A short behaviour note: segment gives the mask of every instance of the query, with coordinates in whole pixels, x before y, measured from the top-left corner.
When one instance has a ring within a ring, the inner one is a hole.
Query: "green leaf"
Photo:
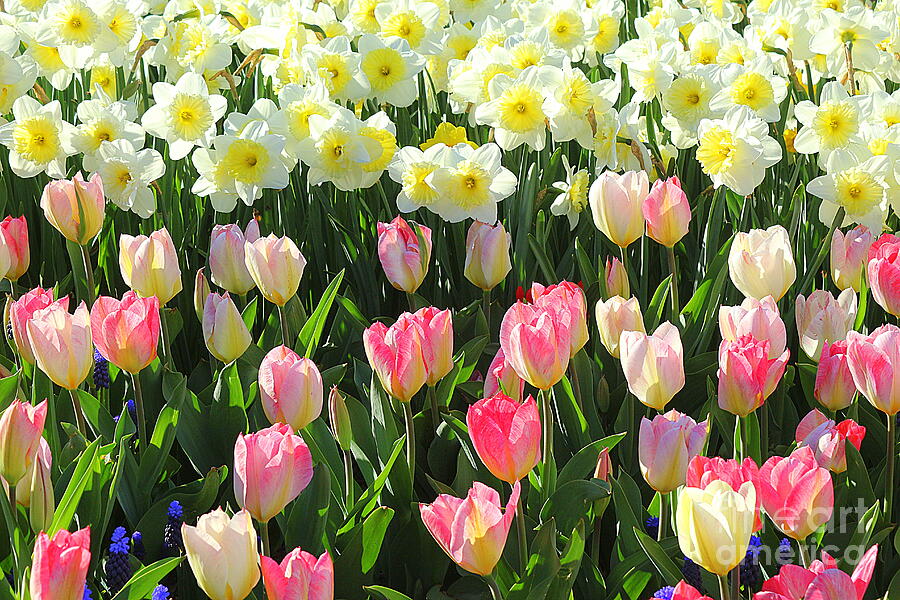
[[[348,525],[352,524],[352,519],[356,514],[361,513],[366,514],[371,511],[387,480],[393,467],[404,448],[405,440],[405,434],[394,443],[393,450],[387,462],[381,472],[375,480],[363,493],[348,513],[344,526],[339,532],[345,530]]]
[[[636,527],[633,530],[639,543],[648,557],[667,585],[672,585],[682,580],[682,573],[656,540],[653,539],[648,535]]]
[[[402,593],[386,587],[380,586],[365,586],[364,589],[368,592],[384,600],[412,600],[410,597]]]
[[[663,313],[665,309],[666,301],[669,295],[671,275],[670,275],[660,283],[652,297],[647,310],[645,314],[646,328],[649,333],[655,330],[661,319]]]
[[[111,600],[141,600],[150,595],[153,590],[163,578],[180,564],[183,558],[179,556],[158,561],[143,567],[137,571],[117,594]]]
[[[560,471],[557,480],[557,485],[561,486],[570,481],[578,479],[582,479],[592,474],[597,462],[599,454],[603,448],[612,449],[627,435],[624,432],[618,434],[614,434],[588,444],[576,453],[565,465]]]
[[[556,548],[557,531],[555,521],[551,519],[539,527],[530,549],[530,554],[525,573],[510,589],[505,600],[543,600],[549,597],[547,593],[561,567],[560,561]]]
[[[362,525],[362,531],[363,551],[361,559],[361,569],[363,573],[368,573],[374,565],[378,557],[387,528],[391,521],[394,515],[394,510],[388,507],[382,506],[372,512]]]
[[[562,531],[571,531],[576,525],[578,520],[586,514],[591,504],[610,495],[611,489],[608,482],[595,479],[578,479],[558,487],[543,506],[540,512],[541,521],[546,521],[554,517]]]
[[[305,347],[305,357],[311,358],[319,343],[328,316],[340,285],[343,279],[345,271],[341,270],[328,286],[324,292],[317,306],[313,312],[309,317],[299,333],[298,339],[300,347]]]
[[[92,442],[81,454],[68,485],[58,504],[49,528],[48,533],[51,537],[58,531],[68,528],[75,513],[85,488],[99,462],[99,456],[100,440],[98,439]]]

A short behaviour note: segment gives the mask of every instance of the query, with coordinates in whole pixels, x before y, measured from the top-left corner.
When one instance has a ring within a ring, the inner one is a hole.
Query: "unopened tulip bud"
[[[690,460],[701,452],[705,443],[707,432],[707,421],[697,424],[690,416],[672,410],[662,415],[656,415],[652,421],[644,417],[641,421],[639,433],[639,460],[642,474],[649,485],[655,490],[662,493],[670,492],[685,484]]]
[[[205,268],[200,268],[197,272],[195,279],[193,300],[195,311],[198,319],[202,324],[206,300],[207,296],[211,293],[211,289],[204,272]]]
[[[892,417],[900,411],[900,388],[897,384],[900,373],[900,327],[888,324],[877,328],[867,336],[854,331],[849,332],[847,338],[847,362],[856,387],[876,409]]]
[[[691,209],[686,195],[677,176],[674,176],[665,180],[657,179],[642,205],[642,212],[647,225],[647,235],[654,240],[666,247],[672,247],[687,234],[691,217]]]
[[[500,345],[508,362],[520,377],[535,387],[546,390],[553,386],[563,377],[571,356],[571,338],[568,322],[560,322],[556,313],[534,305],[517,302],[507,312],[501,324],[500,335]]]
[[[307,262],[294,242],[286,236],[279,238],[270,233],[270,235],[245,244],[245,260],[247,268],[257,287],[267,300],[278,306],[284,306],[296,293]]]
[[[818,365],[814,391],[814,395],[820,404],[832,411],[843,410],[851,405],[857,391],[848,362],[847,349],[848,345],[846,341],[841,341],[830,344],[826,342],[823,346]]]
[[[603,481],[608,481],[612,471],[612,467],[611,460],[608,448],[603,448],[599,454],[593,477]]]
[[[50,527],[55,509],[55,502],[53,486],[51,478],[52,466],[52,456],[49,445],[44,439],[40,438],[38,451],[28,472],[16,488],[17,502],[28,509],[30,523],[33,531],[38,532],[46,530]]]
[[[644,220],[642,212],[642,205],[649,192],[649,181],[646,171],[630,171],[620,175],[610,171],[604,171],[591,186],[589,192],[589,202],[595,225],[607,238],[623,249],[641,237],[644,231]]]
[[[815,290],[807,299],[802,294],[797,297],[795,304],[795,318],[800,339],[800,346],[811,359],[818,361],[825,343],[844,340],[848,332],[853,328],[857,311],[857,300],[855,292],[851,289],[846,289],[840,293],[837,299],[827,290]]]
[[[423,342],[424,334],[419,323],[413,318],[400,319],[389,328],[380,322],[376,322],[364,331],[363,336],[364,347],[370,365],[377,375],[385,391],[393,397],[403,402],[409,402],[426,382],[427,370],[424,357]]]
[[[83,597],[86,577],[91,562],[90,541],[90,526],[73,533],[65,530],[58,530],[52,538],[42,531],[37,537],[34,548],[31,571],[29,590],[31,600],[77,600]]]
[[[428,271],[432,248],[431,228],[414,223],[409,223],[399,216],[389,223],[379,222],[377,226],[378,236],[377,247],[379,259],[388,280],[394,288],[409,293],[414,293],[421,284]]]
[[[735,235],[730,251],[728,261],[730,277],[735,287],[747,297],[761,299],[771,295],[776,301],[781,299],[796,279],[796,268],[787,231],[779,224],[764,230],[755,228],[748,233],[740,232]]]
[[[579,284],[568,281],[563,281],[557,284],[546,286],[537,283],[533,284],[530,292],[533,305],[551,313],[557,323],[566,323],[569,333],[569,343],[570,357],[574,357],[587,342],[589,337],[587,321],[587,306],[584,292]]]
[[[321,415],[323,400],[323,384],[320,372],[312,360],[300,356],[288,347],[282,345],[274,348],[265,355],[258,370],[258,382],[263,410],[270,423],[286,423],[299,432]]]
[[[860,225],[843,234],[838,228],[834,231],[831,243],[830,257],[832,278],[836,286],[842,290],[851,288],[857,292],[861,291],[861,285],[865,275],[865,268],[868,261],[868,254],[874,240],[872,233],[867,227]]]
[[[154,297],[142,298],[133,292],[127,292],[121,300],[101,295],[91,308],[91,329],[94,345],[103,357],[128,373],[137,373],[146,367],[156,358],[161,326],[158,300]]]
[[[491,290],[503,280],[512,268],[510,257],[510,236],[500,222],[493,226],[476,220],[469,228],[466,241],[466,258],[464,274],[469,281],[483,290]]]
[[[332,386],[329,396],[329,416],[334,437],[337,441],[340,448],[345,451],[350,450],[352,439],[352,429],[349,412],[347,408],[346,402],[336,386]]]
[[[8,303],[8,322],[12,331],[13,338],[16,348],[23,359],[30,364],[34,364],[35,360],[26,328],[27,323],[36,312],[49,306],[54,303],[52,289],[45,289],[38,287],[25,293],[17,300]],[[68,310],[68,295],[57,301],[64,310]]]
[[[618,296],[622,298],[626,298],[630,297],[630,285],[627,272],[622,262],[617,258],[613,257],[612,259],[607,259],[605,266],[606,299]]]
[[[209,255],[210,272],[213,283],[234,294],[243,295],[254,287],[254,281],[246,266],[245,253],[245,242],[254,243],[259,237],[259,227],[257,222],[254,218],[249,223],[245,232],[236,224],[214,226],[211,236]]]
[[[867,267],[868,282],[874,299],[887,313],[896,316],[900,316],[900,286],[896,285],[900,277],[900,242],[889,234],[885,234],[874,243],[869,252],[870,258]]]
[[[93,346],[89,313],[84,302],[79,305],[73,314],[69,314],[66,309],[67,304],[61,301],[57,301],[42,309],[36,311],[26,325],[28,338],[37,365],[54,383],[68,390],[74,390],[86,379],[93,365]]]
[[[227,292],[224,294],[210,293],[207,297],[204,309],[203,328],[204,338],[208,349],[212,355],[226,364],[233,362],[243,354],[249,346],[252,340],[248,329],[230,296]]]
[[[723,340],[719,349],[718,390],[718,403],[720,408],[738,416],[745,417],[764,404],[765,400],[774,392],[784,373],[790,353],[787,349],[777,358],[770,358],[769,342],[755,339],[752,335],[745,335],[734,341]]]
[[[531,395],[521,404],[501,392],[491,397],[480,400],[468,408],[466,420],[468,431],[478,456],[492,474],[500,480],[513,484],[527,476],[540,460],[541,446],[541,423],[536,402]]]
[[[427,385],[434,386],[453,369],[453,333],[452,316],[450,310],[440,310],[434,307],[425,307],[415,312],[412,317],[420,326],[423,334],[422,343],[423,353],[427,375],[426,380]]]
[[[119,254],[119,262],[121,274],[126,284],[141,297],[157,296],[162,307],[182,290],[181,273],[175,244],[166,228],[152,232],[150,236],[133,236],[125,234],[120,235]]]
[[[646,332],[638,299],[633,297],[627,300],[618,296],[614,296],[606,301],[598,301],[595,312],[598,328],[603,345],[613,357],[619,358],[620,352],[620,339],[623,332],[630,331]]]
[[[664,409],[666,404],[684,387],[685,381],[683,358],[683,347],[678,329],[667,321],[659,326],[651,336],[641,331],[625,331],[620,337],[620,353],[622,366],[630,391],[645,405],[660,411]]]
[[[40,202],[41,207],[48,222],[69,240],[79,245],[86,245],[100,232],[105,215],[105,199],[102,179],[98,173],[93,174],[86,182],[79,171],[71,180],[58,180],[49,182],[45,187]]]
[[[0,418],[0,475],[8,483],[15,485],[25,476],[32,464],[39,449],[47,413],[47,399],[35,406],[14,399],[11,405],[5,410]]]
[[[2,231],[3,245],[7,248],[10,259],[10,264],[6,272],[6,278],[12,281],[17,281],[27,270],[30,264],[30,254],[27,222],[24,216],[14,218],[7,216],[0,224],[0,231]]]
[[[834,488],[830,472],[818,465],[813,450],[806,445],[797,449],[788,457],[773,456],[760,469],[757,490],[761,496],[762,506],[766,513],[784,534],[795,540],[803,540],[831,518],[834,506]]]
[[[280,564],[267,556],[261,556],[261,568],[267,600],[334,600],[334,569],[330,555],[325,551],[318,557],[303,551],[298,547],[285,556]]]

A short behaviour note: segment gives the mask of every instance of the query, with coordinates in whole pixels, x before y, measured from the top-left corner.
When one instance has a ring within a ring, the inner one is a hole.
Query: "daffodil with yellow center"
[[[404,79],[406,72],[406,66],[399,52],[391,48],[386,47],[376,49],[368,53],[361,61],[361,67],[374,91],[383,91],[389,89]]]
[[[419,47],[419,46],[425,38],[427,31],[426,27],[421,18],[415,13],[411,11],[394,12],[382,23],[380,32],[382,36],[389,37],[389,36],[398,37],[406,40],[410,47],[414,49]]]
[[[771,83],[764,76],[757,72],[753,71],[747,71],[732,82],[729,92],[733,103],[745,105],[757,112],[766,107],[771,105],[774,99],[774,95]]]
[[[835,152],[844,152],[857,153],[865,151],[865,145],[861,136],[861,124],[863,120],[860,111],[859,98],[850,97],[847,91],[840,83],[832,81],[825,84],[822,90],[819,107],[808,101],[801,101],[795,106],[794,113],[797,120],[803,124],[794,141],[794,146],[798,153],[805,154],[818,153],[818,163],[821,168],[832,171],[828,166],[831,155]]]
[[[475,149],[465,145],[459,145],[445,151],[437,161],[445,165],[434,172],[431,177],[431,184],[438,193],[438,199],[428,207],[449,222],[457,222],[470,218],[488,222],[495,222],[497,218],[497,202],[511,195],[515,189],[517,178],[500,164],[500,151],[496,144],[490,143]]]
[[[822,106],[816,114],[812,126],[820,139],[823,147],[828,148],[838,148],[847,144],[853,135],[858,132],[859,124],[859,116],[855,107],[848,100],[839,102],[830,102]]]
[[[212,115],[208,104],[203,97],[195,95],[178,93],[175,97],[169,107],[171,122],[176,135],[182,139],[192,141],[201,138],[213,123]]]
[[[452,176],[448,178],[446,192],[448,199],[462,210],[469,210],[485,203],[490,197],[489,189],[490,183],[489,173],[479,164],[466,160],[457,164]]]
[[[821,221],[829,226],[834,220],[839,208],[844,208],[844,219],[839,226],[857,223],[864,225],[874,231],[881,231],[886,215],[886,178],[890,176],[892,160],[888,155],[880,155],[872,157],[860,163],[850,153],[838,152],[831,157],[830,164],[834,168],[831,173],[814,179],[807,184],[807,191],[823,200],[820,206],[819,216]]]
[[[478,145],[468,140],[465,127],[459,127],[447,122],[443,122],[438,125],[433,136],[418,146],[424,151],[436,145],[442,144],[451,147],[460,144],[466,144],[476,149]]]
[[[439,196],[438,192],[430,186],[427,182],[428,177],[437,169],[439,165],[429,162],[418,162],[409,165],[402,175],[401,183],[403,187],[403,191],[411,202],[418,206],[428,206],[435,202]]]
[[[544,79],[549,72],[547,67],[528,67],[514,79],[506,75],[496,75],[490,85],[490,101],[476,108],[475,117],[476,121],[494,127],[497,143],[505,150],[511,150],[524,143],[536,150],[542,149],[545,145],[547,116],[544,109]]]
[[[72,143],[73,126],[62,120],[60,101],[52,101],[44,106],[30,96],[21,96],[13,102],[12,111],[14,119],[0,126],[0,142],[9,149],[9,165],[14,174],[22,178],[29,178],[45,171],[51,178],[63,178],[65,174],[65,158],[75,152]]]
[[[604,15],[597,20],[597,32],[591,41],[591,46],[595,53],[604,54],[614,51],[618,45],[620,25],[619,20],[613,16],[609,15]]]
[[[90,71],[90,90],[93,95],[95,92],[95,86],[97,86],[109,97],[115,98],[117,93],[117,84],[115,67],[109,64],[99,64],[92,67]]]
[[[257,141],[250,139],[238,139],[229,145],[222,162],[222,167],[232,178],[243,183],[254,184],[261,182],[271,160],[267,149]]]
[[[524,83],[516,83],[506,89],[498,99],[498,126],[516,133],[525,133],[542,126],[545,116],[542,107],[542,96],[540,91]]]
[[[316,114],[327,118],[328,113],[322,103],[311,99],[291,102],[285,109],[289,131],[296,139],[301,140],[309,136],[309,120],[310,116]]]
[[[323,53],[316,66],[316,70],[320,78],[325,84],[328,90],[333,94],[340,94],[350,80],[352,75],[348,67],[346,59],[340,53]]]
[[[708,130],[700,140],[696,153],[697,159],[707,174],[716,175],[726,171],[733,167],[737,152],[736,143],[733,134],[720,126],[716,126]]]
[[[546,49],[540,44],[532,40],[525,40],[513,46],[510,50],[510,64],[517,69],[522,70],[530,66],[536,66],[543,63],[546,53]]]
[[[662,99],[664,107],[677,119],[688,125],[695,124],[709,113],[709,103],[711,95],[710,88],[706,80],[701,75],[689,74],[677,78],[663,95]]]
[[[376,152],[371,156],[369,161],[364,162],[360,165],[364,171],[371,173],[380,173],[385,170],[393,157],[397,149],[396,138],[389,130],[373,127],[362,127],[359,131],[359,135],[375,142],[375,144],[367,144],[371,147],[377,147],[381,152]]]
[[[374,35],[365,35],[360,37],[357,43],[361,57],[361,69],[369,85],[374,100],[400,108],[410,106],[419,94],[416,83],[418,73],[424,68],[425,61],[419,54],[411,51],[407,42],[400,38],[392,38],[386,41]]]
[[[375,8],[384,0],[360,0],[351,3],[350,20],[358,29],[364,33],[368,33],[373,34],[378,32],[380,28],[378,21],[375,15]]]
[[[568,9],[552,13],[547,20],[545,26],[549,35],[550,42],[555,46],[567,50],[574,48],[579,45],[584,43],[585,31],[584,23],[579,13],[572,9]]]
[[[59,153],[60,148],[59,133],[57,126],[49,116],[41,115],[36,115],[16,123],[12,134],[14,145],[12,149],[26,160],[40,164],[46,164],[55,158]]]
[[[52,19],[52,25],[60,42],[80,47],[91,45],[100,32],[100,23],[96,13],[80,0],[68,0],[58,4]]]

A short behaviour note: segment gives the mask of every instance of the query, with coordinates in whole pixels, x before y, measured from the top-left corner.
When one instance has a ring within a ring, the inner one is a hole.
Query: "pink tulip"
[[[37,311],[48,307],[54,302],[52,288],[46,289],[38,287],[24,294],[17,300],[10,303],[9,308],[9,319],[15,344],[22,358],[30,364],[34,364],[35,360],[27,332],[26,324]],[[68,310],[68,295],[56,301],[64,310]]]
[[[47,399],[35,406],[14,399],[0,417],[0,475],[8,484],[16,484],[25,476],[33,462],[39,448],[48,409]]]
[[[685,379],[683,360],[683,347],[678,329],[670,323],[664,321],[651,336],[641,331],[626,331],[621,334],[619,349],[622,366],[629,389],[644,405],[662,411],[667,403],[684,387]]]
[[[485,397],[489,397],[501,392],[519,402],[523,400],[525,383],[506,360],[502,348],[499,348],[490,365],[486,376],[484,382],[483,392]]]
[[[289,348],[283,345],[274,348],[265,355],[258,370],[258,384],[263,410],[270,423],[286,423],[296,431],[303,429],[321,414],[323,403],[323,383],[319,370],[310,359],[302,358]]]
[[[589,202],[595,225],[607,238],[623,249],[642,236],[644,229],[644,220],[642,212],[642,205],[649,192],[649,181],[646,171],[630,171],[620,175],[612,171],[604,171],[591,186],[589,190]]]
[[[510,498],[504,510],[499,494],[493,489],[476,481],[465,499],[443,494],[431,504],[419,504],[420,512],[424,524],[435,540],[454,562],[467,571],[480,575],[489,575],[494,569],[502,554],[519,500],[520,487],[518,482],[514,484]]]
[[[594,479],[598,479],[604,481],[608,481],[613,472],[613,469],[608,448],[606,446],[599,452],[598,459],[593,476]]]
[[[620,344],[622,334],[627,331],[645,332],[643,317],[637,298],[632,297],[627,300],[619,296],[614,296],[605,301],[601,300],[597,302],[595,309],[595,316],[602,343],[611,356],[620,358]]]
[[[91,310],[91,328],[94,345],[103,357],[129,373],[137,373],[149,365],[157,356],[157,349],[160,332],[159,302],[156,297],[142,298],[132,291],[125,293],[121,301],[113,297],[99,296]]]
[[[164,228],[153,232],[150,236],[139,235],[135,236],[124,234],[120,235],[119,252],[119,264],[121,274],[126,284],[139,295],[143,297],[157,296],[162,307],[183,289],[177,251],[168,230]]]
[[[606,287],[606,293],[605,298],[609,299],[616,296],[627,298],[631,296],[630,285],[627,272],[623,264],[618,258],[606,259],[604,274]]]
[[[422,346],[425,363],[427,385],[434,386],[453,369],[453,331],[452,316],[450,310],[440,310],[434,307],[428,307],[417,310],[411,317],[417,321],[423,333]]]
[[[738,416],[745,417],[761,406],[775,390],[783,375],[790,352],[786,349],[778,358],[770,359],[769,342],[757,340],[751,335],[745,335],[734,341],[723,340],[719,349],[718,390],[718,403],[720,408]]]
[[[900,243],[895,236],[885,237],[891,234],[886,234],[874,243],[869,252],[869,261],[867,267],[868,282],[874,299],[888,313],[895,316],[900,316]]]
[[[814,360],[819,360],[824,343],[843,340],[853,327],[857,311],[857,300],[855,292],[851,289],[845,289],[836,300],[830,292],[823,290],[815,290],[807,299],[802,294],[797,297],[795,305],[795,316],[801,347],[807,355]]]
[[[411,224],[399,216],[389,223],[379,222],[377,226],[378,236],[377,246],[379,258],[387,278],[394,288],[409,293],[414,293],[421,284],[428,270],[432,250],[431,229],[415,223]],[[420,246],[424,241],[424,247]]]
[[[96,237],[103,225],[106,203],[102,179],[98,173],[94,173],[86,182],[79,171],[71,180],[51,180],[45,187],[41,196],[40,205],[48,222],[69,240],[79,245],[85,245]]]
[[[857,389],[863,394],[876,409],[892,416],[900,412],[900,328],[893,325],[883,325],[867,336],[856,332],[849,332],[847,338],[847,357],[848,365]]]
[[[675,586],[671,600],[714,600],[710,597],[705,595],[689,584],[684,581],[680,581],[677,586]]]
[[[492,474],[502,481],[512,484],[520,480],[528,474],[540,460],[541,423],[536,402],[532,396],[528,397],[525,402],[521,404],[501,392],[493,396],[480,400],[468,408],[467,423],[469,433],[476,451],[484,464]]]
[[[364,331],[363,340],[369,364],[378,376],[383,387],[387,393],[401,401],[406,402],[410,401],[426,382],[427,374],[423,344],[424,333],[419,323],[409,313],[404,313],[390,329],[378,321]]]
[[[855,567],[853,574],[849,576],[838,570],[836,561],[823,551],[822,560],[814,560],[808,568],[791,564],[783,565],[778,574],[771,577],[763,583],[761,592],[754,595],[754,600],[863,600],[864,596],[872,577],[877,559],[878,549],[877,545],[869,549]]]
[[[570,356],[574,357],[577,353],[586,343],[589,337],[587,322],[587,305],[583,290],[579,285],[568,281],[564,281],[546,287],[535,282],[531,289],[532,304],[555,315],[555,321],[568,323],[570,343]]]
[[[642,211],[647,227],[647,235],[662,245],[671,248],[687,234],[691,218],[691,208],[686,195],[682,189],[680,181],[676,175],[665,180],[661,179],[655,181],[648,195],[644,200],[642,206]]]
[[[847,354],[847,341],[842,341],[831,344],[826,342],[823,347],[818,364],[814,392],[815,397],[821,405],[833,411],[841,410],[850,406],[857,391],[850,369]]]
[[[830,250],[830,257],[832,278],[836,286],[841,290],[852,289],[858,293],[861,289],[861,284],[865,275],[865,269],[868,259],[868,253],[874,239],[872,234],[868,228],[861,224],[844,234],[839,229],[835,230],[832,238]]]
[[[241,231],[240,227],[234,224],[222,225],[215,225],[212,229],[209,253],[209,263],[212,282],[234,294],[244,295],[256,285],[247,268],[245,257],[245,242],[255,242],[259,237],[259,226],[256,219],[251,219],[247,226],[246,231]]]
[[[719,323],[722,340],[734,341],[743,336],[748,334],[761,341],[765,340],[769,342],[769,358],[774,359],[780,356],[786,348],[786,327],[780,316],[777,304],[770,295],[760,300],[753,298],[746,298],[739,306],[721,306],[719,310]]]
[[[555,314],[535,305],[517,302],[506,313],[501,324],[500,333],[500,346],[503,351],[507,361],[521,378],[535,387],[545,390],[556,384],[563,377],[571,355],[569,311],[562,311]]]
[[[79,305],[73,315],[67,312],[65,303],[58,301],[36,311],[26,325],[29,340],[37,366],[56,384],[71,391],[79,386],[89,374],[93,364],[93,347],[90,323],[90,316],[84,301]]]
[[[800,447],[787,457],[771,457],[760,469],[758,491],[762,500],[762,505],[767,515],[784,534],[796,540],[803,540],[831,518],[833,512],[834,500],[833,482],[829,471],[819,466],[811,447]]]
[[[56,506],[52,478],[52,455],[49,445],[44,438],[40,438],[37,451],[28,471],[18,483],[16,489],[16,499],[18,504],[28,509],[29,522],[33,531],[38,532],[49,528],[53,518]],[[2,480],[5,487],[6,481]]]
[[[466,257],[464,275],[472,283],[483,290],[491,290],[504,280],[512,267],[510,259],[510,236],[499,221],[496,225],[491,225],[475,220],[468,230],[466,241]]]
[[[239,505],[250,513],[257,521],[265,523],[278,514],[305,489],[311,480],[313,472],[312,458],[309,449],[301,437],[294,434],[289,425],[278,423],[253,434],[240,434],[236,441],[234,451],[234,493]]]
[[[307,261],[293,240],[286,236],[279,238],[271,234],[265,238],[261,237],[252,241],[248,239],[245,244],[245,264],[250,275],[265,299],[278,306],[284,306],[297,292]]]
[[[14,218],[8,215],[0,224],[0,231],[2,231],[3,245],[7,248],[10,259],[10,264],[5,276],[9,280],[16,281],[26,272],[30,264],[30,254],[27,222],[25,216]]]
[[[685,486],[704,489],[713,481],[718,480],[725,481],[735,492],[740,492],[742,485],[748,481],[756,487],[758,483],[759,469],[755,461],[747,456],[741,463],[733,459],[725,459],[718,457],[711,458],[698,455],[692,458],[688,466]],[[754,532],[763,527],[759,512],[762,498],[756,494],[756,507],[757,513],[754,528]]]
[[[81,600],[84,592],[85,582],[91,559],[90,544],[90,526],[72,533],[65,530],[57,531],[52,539],[43,531],[39,534],[35,543],[31,572],[29,592],[32,600]]]
[[[651,422],[645,416],[641,421],[639,433],[639,460],[642,474],[647,482],[653,489],[662,493],[670,492],[685,484],[690,460],[701,452],[705,443],[708,427],[707,421],[697,424],[691,417],[672,410],[663,415],[656,415]]]
[[[261,556],[261,567],[263,580],[268,600],[333,600],[334,592],[334,570],[331,556],[325,551],[319,558],[298,548],[294,548],[280,563],[266,556]]]
[[[843,473],[847,467],[845,448],[848,440],[858,451],[865,436],[866,428],[858,424],[851,419],[847,419],[838,424],[833,420],[829,419],[815,408],[803,418],[796,429],[795,438],[799,446],[808,446],[813,450],[817,463],[822,467],[836,473]]]

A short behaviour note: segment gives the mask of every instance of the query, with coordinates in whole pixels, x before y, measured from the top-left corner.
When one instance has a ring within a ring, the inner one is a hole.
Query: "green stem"
[[[426,392],[428,404],[429,404],[432,418],[433,428],[436,434],[440,421],[440,413],[436,397],[434,386],[429,385]]]
[[[503,596],[501,591],[496,581],[493,576],[489,574],[484,576],[484,579],[488,586],[491,592],[492,600],[503,600]]]
[[[10,545],[12,549],[13,563],[16,585],[18,585],[21,573],[20,568],[20,564],[19,549],[16,537],[13,532],[18,531],[18,520],[16,519],[17,511],[15,498],[16,496],[16,484],[9,484],[9,497],[2,496],[2,509],[9,533]]]
[[[667,507],[668,493],[660,493],[659,516],[659,524],[657,534],[657,541],[661,541],[665,538],[668,520]]]
[[[759,416],[760,422],[760,450],[763,457],[768,456],[769,440],[769,418],[768,420],[769,411],[768,404],[764,403],[760,408],[760,412]]]
[[[160,306],[160,322],[161,328],[160,330],[164,356],[164,364],[173,365],[173,359],[171,349],[171,343],[167,317],[167,313],[164,306]]]
[[[271,549],[269,532],[268,527],[268,522],[260,522],[260,535],[262,543],[262,555],[271,557]]]
[[[748,455],[747,425],[745,417],[737,416],[738,421],[738,425],[740,429],[741,444],[740,453],[741,451],[740,458],[742,462]]]
[[[887,431],[886,478],[886,489],[885,512],[889,522],[894,522],[893,508],[894,498],[896,439],[896,416],[887,414]]]
[[[353,472],[352,457],[349,450],[343,450],[343,459],[345,487],[345,502],[348,514],[352,507],[354,502]]]
[[[672,311],[671,316],[673,324],[678,324],[680,313],[680,304],[678,290],[678,280],[675,253],[673,247],[667,247],[668,266],[672,277],[670,282],[671,300],[671,307]]]
[[[600,540],[602,525],[602,519],[600,515],[597,515],[594,520],[593,532],[591,550],[591,558],[593,563],[599,570],[600,566],[599,564],[600,552]]]
[[[404,406],[406,437],[406,443],[407,463],[411,479],[414,483],[415,477],[415,440],[414,417],[411,404],[409,401],[400,403]]]
[[[720,595],[721,600],[732,600],[730,593],[729,583],[727,575],[719,575],[718,578],[719,585]]]
[[[282,337],[282,344],[291,349],[292,345],[290,343],[290,334],[286,314],[283,306],[279,306],[277,307],[281,329]]]
[[[77,427],[82,436],[86,436],[87,433],[85,420],[77,394],[76,389],[71,389],[69,390],[72,401]]]
[[[491,290],[483,290],[482,299],[482,310],[484,314],[488,335],[490,339],[491,332],[491,319],[490,315],[491,295]]]
[[[805,540],[798,540],[798,545],[802,566],[808,569],[811,562],[810,557],[809,550],[805,543]]]
[[[520,575],[524,576],[528,560],[528,556],[525,521],[523,505],[523,501],[520,499],[517,505],[517,513],[516,517],[517,523],[518,545],[520,566]]]
[[[146,448],[149,443],[147,436],[146,424],[144,408],[143,396],[139,373],[133,373],[132,377],[135,399],[135,405],[138,433],[138,446],[140,450]]]
[[[417,309],[416,308],[416,304],[415,299],[413,294],[407,292],[406,295],[408,304],[409,312],[411,313],[415,313]]]
[[[550,496],[555,485],[555,478],[551,472],[553,465],[553,435],[554,425],[551,401],[552,396],[550,390],[540,390],[540,399],[542,412],[543,432],[543,439],[542,457],[543,461],[542,484],[542,500],[545,502]]]
[[[88,294],[89,306],[93,306],[96,297],[95,294],[96,289],[95,287],[93,271],[91,264],[88,245],[80,245],[83,264],[86,275],[86,282],[88,290]]]
[[[623,247],[620,247],[620,256],[623,268],[626,274],[627,279],[633,295],[637,295],[637,289],[631,275],[629,262],[627,248]]]

